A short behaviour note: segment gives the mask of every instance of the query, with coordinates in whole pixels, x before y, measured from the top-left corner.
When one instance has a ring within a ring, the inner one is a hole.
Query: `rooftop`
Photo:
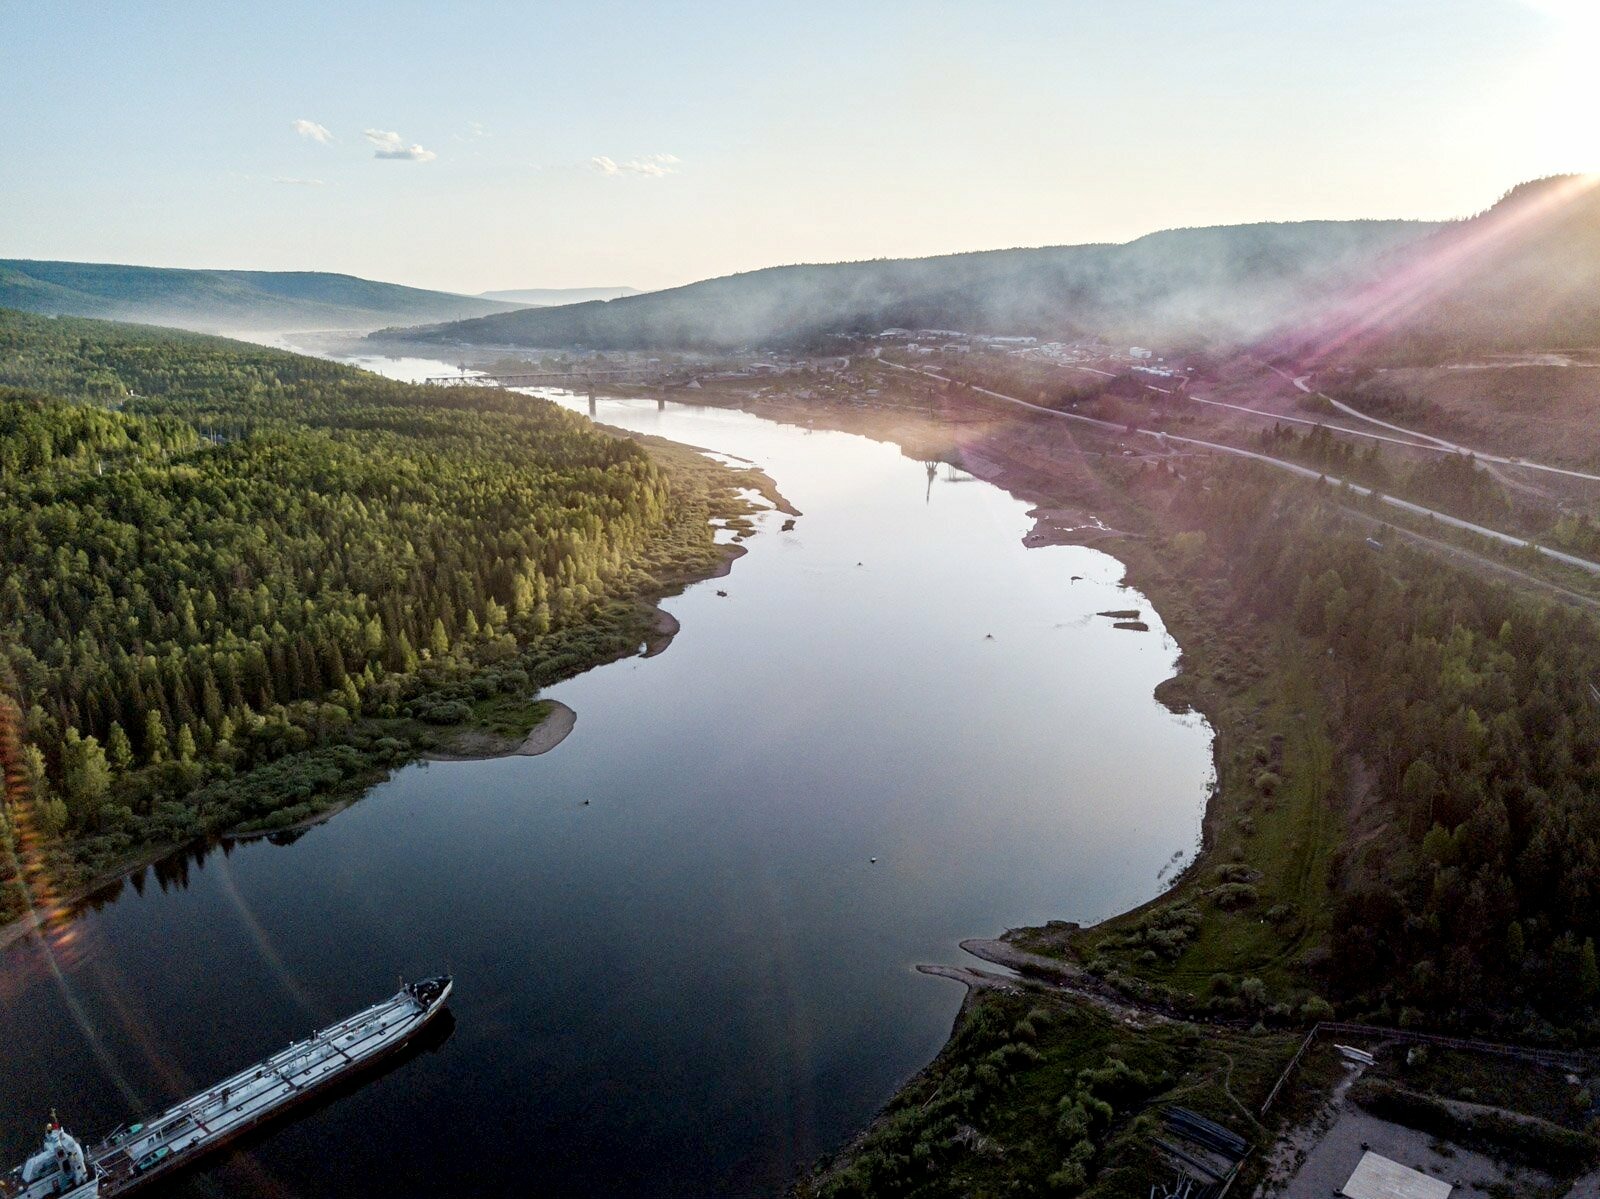
[[[1340,1192],[1349,1199],[1447,1199],[1453,1189],[1450,1184],[1400,1164],[1379,1154],[1367,1151]]]

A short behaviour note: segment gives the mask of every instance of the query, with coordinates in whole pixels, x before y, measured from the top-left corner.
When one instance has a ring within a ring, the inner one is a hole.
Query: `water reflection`
[[[474,1192],[692,1196],[776,1194],[813,1157],[859,1126],[943,1041],[961,996],[953,985],[913,973],[916,961],[960,961],[957,940],[1026,921],[1097,919],[1154,895],[1158,873],[1193,850],[1210,773],[1208,729],[1162,709],[1151,693],[1172,670],[1177,650],[1113,557],[1088,548],[1024,548],[1028,506],[958,470],[862,438],[775,424],[743,413],[597,398],[598,419],[760,463],[804,516],[764,513],[732,573],[667,602],[682,628],[666,654],[617,662],[550,689],[580,717],[559,748],[540,758],[409,766],[337,818],[292,839],[198,846],[86,902],[71,957],[45,961],[37,946],[14,946],[0,962],[6,1038],[0,1052],[0,1156],[16,1158],[51,1104],[90,1134],[169,1101],[389,992],[395,975],[452,970],[457,1028],[448,1043],[178,1184],[177,1194],[395,1195],[455,1177],[469,1135]],[[1095,613],[1139,607],[1151,632],[1125,633]]]

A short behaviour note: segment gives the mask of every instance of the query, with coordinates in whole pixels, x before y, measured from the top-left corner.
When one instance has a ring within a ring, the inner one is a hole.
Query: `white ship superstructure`
[[[443,976],[405,985],[394,996],[326,1028],[145,1121],[120,1128],[100,1143],[85,1149],[52,1119],[42,1150],[0,1182],[0,1195],[8,1199],[110,1199],[179,1167],[406,1044],[442,1009],[452,989],[452,979]]]
[[[27,1199],[54,1197],[61,1199],[95,1199],[99,1194],[99,1174],[88,1160],[82,1145],[63,1128],[52,1114],[41,1149],[0,1181],[0,1194]]]

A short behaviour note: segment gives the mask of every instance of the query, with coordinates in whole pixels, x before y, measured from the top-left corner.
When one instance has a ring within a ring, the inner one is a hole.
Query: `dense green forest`
[[[1355,530],[1330,536],[1337,509],[1257,470],[1233,467],[1227,487],[1186,483],[1170,509],[1207,538],[1240,618],[1261,629],[1286,628],[1316,672],[1338,740],[1369,777],[1377,809],[1349,822],[1330,864],[1334,899],[1331,956],[1310,963],[1320,985],[1350,1010],[1559,1039],[1600,1036],[1593,1002],[1600,997],[1596,952],[1600,915],[1591,899],[1600,887],[1600,716],[1600,627],[1587,612],[1484,581],[1426,555],[1395,546],[1375,552]]]
[[[27,826],[82,878],[141,848],[240,826],[280,827],[308,815],[325,795],[413,752],[418,728],[459,722],[492,694],[528,695],[535,685],[638,646],[645,618],[637,601],[670,577],[706,569],[718,556],[706,520],[713,476],[666,470],[634,441],[608,436],[549,402],[487,389],[447,391],[397,383],[336,364],[196,335],[0,311],[0,630],[0,714],[8,728],[13,824]],[[8,911],[24,899],[15,875],[6,878]]]

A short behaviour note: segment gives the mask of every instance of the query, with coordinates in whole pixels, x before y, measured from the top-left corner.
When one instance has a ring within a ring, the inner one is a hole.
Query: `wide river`
[[[637,1196],[771,1195],[856,1129],[943,1044],[962,996],[958,985],[914,972],[918,961],[961,962],[958,939],[1052,918],[1094,921],[1148,899],[1196,848],[1211,772],[1209,727],[1158,705],[1151,692],[1173,670],[1178,650],[1114,557],[1086,547],[1024,548],[1028,506],[995,487],[943,466],[931,473],[890,445],[707,407],[600,399],[598,419],[760,463],[803,516],[765,515],[732,572],[666,602],[683,629],[665,654],[605,665],[548,691],[578,712],[575,732],[544,757],[407,766],[348,811],[285,845],[257,841],[196,853],[136,879],[48,947],[23,942],[0,954],[0,1156],[8,1165],[32,1147],[51,1107],[85,1136],[154,1110],[393,990],[397,976],[454,972],[453,1022],[381,1076],[317,1105],[162,1189],[166,1194],[252,1196],[562,1195]],[[1099,611],[1139,607],[1151,631],[1120,631]],[[405,377],[449,368],[410,360],[363,363]]]

